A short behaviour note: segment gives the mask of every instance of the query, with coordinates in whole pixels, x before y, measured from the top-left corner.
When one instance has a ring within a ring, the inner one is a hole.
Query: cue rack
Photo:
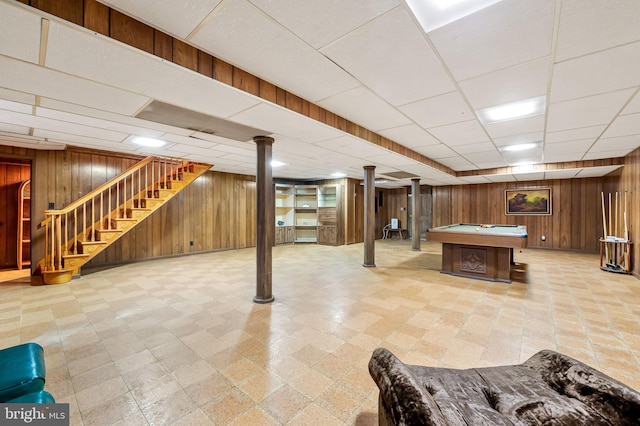
[[[631,274],[631,245],[627,209],[629,197],[626,191],[622,192],[609,193],[607,198],[603,192],[601,193],[603,230],[603,236],[600,240],[600,268],[605,271]]]

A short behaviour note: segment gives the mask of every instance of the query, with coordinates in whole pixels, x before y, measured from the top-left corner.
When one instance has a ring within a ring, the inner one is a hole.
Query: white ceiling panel
[[[585,154],[583,158],[585,160],[603,159],[610,158],[624,157],[629,153],[629,149],[620,149],[618,150],[614,149],[610,149],[607,151],[590,151]]]
[[[5,100],[0,100],[0,110],[11,111],[26,114],[32,114],[34,106],[17,102]]]
[[[493,161],[482,162],[478,161],[473,163],[480,169],[490,169],[497,168],[506,167],[508,166],[507,162],[502,159],[501,159]]]
[[[555,1],[551,0],[526,1],[504,0],[485,9],[429,33],[429,37],[457,80],[462,80],[550,55],[551,51]]]
[[[547,132],[545,140],[546,144],[568,141],[591,138],[592,142],[596,140],[602,133],[606,127],[605,125],[598,126],[586,127],[555,132]]]
[[[558,40],[556,50],[556,61],[560,61],[632,42],[638,40],[638,34],[640,10],[640,3],[636,0],[618,0],[612,1],[590,0],[562,0],[561,19],[562,25],[559,26]]]
[[[400,4],[400,0],[357,0],[343,1],[335,0],[320,2],[301,2],[297,0],[280,0],[276,2],[269,0],[249,0],[255,5],[281,23],[313,47],[317,49],[358,28],[375,18],[385,13]],[[317,19],[309,19],[309,15],[314,17]]]
[[[608,50],[581,57],[557,64],[554,68],[550,102],[556,102],[638,86],[640,82],[640,41]]]
[[[437,161],[442,158],[451,157],[457,156],[457,153],[445,144],[437,144],[439,145],[434,145],[419,147],[414,148],[417,152],[428,157],[433,159]]]
[[[398,7],[324,48],[320,51],[344,68],[365,85],[392,104],[397,106],[450,91],[455,87],[420,30],[415,26],[409,12],[403,7]],[[425,74],[429,75],[429,79],[419,78]],[[394,31],[393,37],[388,33]]]
[[[598,166],[600,167],[584,168],[578,173],[576,177],[580,178],[589,177],[595,177],[604,176],[616,170],[623,166]]]
[[[516,179],[513,175],[509,174],[504,174],[500,175],[488,175],[486,176],[490,181],[495,182],[514,182],[517,180]]]
[[[384,164],[385,166],[398,167],[403,167],[406,165],[411,164],[415,161],[401,155],[392,153],[387,153],[382,155],[377,155],[362,157],[365,161],[369,161],[378,164]]]
[[[171,0],[100,0],[100,2],[112,7],[130,16],[137,17],[140,21],[144,22],[153,27],[161,29],[168,33],[176,36],[180,38],[186,38],[202,20],[206,18],[211,12],[222,0],[203,0],[186,2]]]
[[[13,112],[4,110],[0,110],[0,122],[22,126],[30,127],[82,136],[94,139],[102,139],[117,142],[124,140],[128,134],[118,132],[90,127],[73,123],[63,122],[47,118]]]
[[[34,136],[40,138],[71,145],[82,145],[86,144],[92,147],[98,147],[103,146],[112,151],[120,151],[124,149],[122,142],[116,142],[103,139],[90,138],[83,135],[77,135],[55,131],[40,129],[34,129]]]
[[[484,129],[477,120],[471,120],[469,121],[443,126],[428,129],[431,134],[449,146],[453,147],[460,145],[490,141]]]
[[[41,19],[37,14],[31,13],[27,7],[20,5],[17,1],[12,4],[2,2],[0,5],[0,17],[2,17],[2,23],[0,26],[0,39],[5,40],[11,40],[7,43],[0,43],[0,55],[4,55],[32,63],[37,64],[39,59],[40,43]]]
[[[536,132],[524,134],[519,134],[497,138],[493,138],[494,144],[498,147],[531,143],[541,142],[544,136],[544,132],[540,131],[541,132]]]
[[[487,177],[483,176],[467,176],[463,177],[460,177],[461,180],[468,183],[473,184],[480,184],[491,183],[491,182]]]
[[[545,144],[544,149],[545,159],[548,161],[553,159],[555,155],[560,154],[575,153],[578,158],[585,154],[593,143],[593,139],[586,139],[584,140],[566,141],[550,144]]]
[[[490,162],[494,162],[503,165],[507,165],[503,158],[501,154],[496,149],[491,151],[487,151],[481,152],[471,153],[465,156],[468,160],[475,164],[482,164]]]
[[[63,150],[66,148],[66,144],[46,141],[35,137],[24,136],[16,137],[12,135],[0,135],[0,145],[4,145],[8,146],[19,147],[41,150]]]
[[[610,126],[601,137],[606,138],[621,136],[630,135],[640,135],[640,112],[635,114],[631,114],[620,116],[614,120]]]
[[[464,145],[458,145],[454,147],[455,151],[466,156],[466,154],[478,153],[487,152],[497,153],[498,152],[495,147],[493,143],[489,142],[482,142],[478,143]]]
[[[546,57],[485,74],[460,82],[460,87],[474,109],[480,109],[492,106],[524,99],[534,98],[546,93],[549,70],[549,57]]]
[[[122,87],[132,92],[142,94],[169,103],[218,117],[226,117],[256,104],[257,100],[229,86],[151,55],[86,31],[57,24],[52,24],[49,39],[49,48],[47,54],[46,65],[51,68],[92,80],[102,81],[117,87]],[[111,60],[112,57],[119,57],[129,65],[123,68],[118,61]],[[165,84],[170,80],[173,84]],[[214,98],[218,102],[210,102]]]
[[[430,128],[455,123],[466,121],[475,117],[474,113],[471,111],[465,101],[457,91],[441,95],[404,105],[398,108],[403,112],[411,119],[424,128]]]
[[[272,104],[262,102],[255,106],[237,114],[233,115],[230,119],[237,123],[249,125],[265,130],[271,133],[277,133],[288,137],[300,139],[309,142],[316,142],[334,138],[344,135],[341,131],[322,124],[315,120],[305,117],[294,112]]]
[[[222,3],[200,29],[189,39],[215,56],[231,62],[243,69],[252,70],[257,75],[311,101],[316,101],[357,86],[356,80],[310,46],[271,19],[261,11],[245,0],[237,0]]]
[[[601,138],[593,144],[589,152],[605,152],[613,150],[616,151],[623,150],[627,149],[627,153],[633,150],[637,147],[640,142],[640,133],[635,135],[623,136],[619,137],[609,138]]]
[[[341,116],[349,116],[350,120],[360,125],[373,131],[406,125],[412,123],[409,119],[382,99],[364,87],[359,87],[333,96],[317,103],[319,105]]]
[[[552,103],[549,107],[549,117],[546,130],[551,132],[556,131],[580,128],[610,123],[615,116],[630,98],[634,91],[633,89],[629,89],[605,94],[592,96],[575,100],[556,103]]]
[[[516,180],[521,182],[525,181],[540,180],[544,179],[544,172],[536,172],[532,173],[514,173],[514,178],[515,176]]]
[[[640,113],[640,96],[639,94],[640,92],[636,91],[636,93],[634,97],[628,104],[623,111],[622,114]]]
[[[574,177],[583,169],[564,169],[560,170],[544,171],[544,179],[569,179]]]
[[[341,137],[316,143],[315,145],[320,146],[331,151],[339,152],[345,154],[365,158],[382,155],[389,155],[389,151],[376,145],[370,143],[355,137],[346,135]]]
[[[47,69],[36,65],[14,60],[0,55],[0,75],[2,75],[2,85],[6,88],[22,92],[61,100],[76,104],[87,105],[97,109],[128,114],[135,112],[147,102],[148,98],[119,89],[56,71]]]
[[[458,156],[456,157],[452,157],[439,159],[440,163],[454,170],[459,171],[467,170],[476,169],[477,167],[473,165],[473,164],[463,157]]]
[[[26,104],[33,105],[35,104],[35,96],[32,94],[17,91],[3,88],[0,88],[0,99]]]
[[[542,132],[544,131],[545,121],[545,117],[541,115],[532,117],[511,120],[492,124],[485,126],[488,133],[492,138],[501,138],[511,136],[516,136]]]
[[[31,130],[32,128],[13,124],[5,123],[0,122],[0,133],[14,133],[20,135],[29,135]],[[2,137],[0,134],[0,141],[1,143]]]
[[[439,144],[439,141],[424,129],[414,124],[406,125],[378,131],[379,134],[409,148]]]

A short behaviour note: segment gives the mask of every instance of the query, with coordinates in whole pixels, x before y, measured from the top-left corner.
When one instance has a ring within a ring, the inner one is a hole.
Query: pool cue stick
[[[608,249],[608,245],[606,241],[607,235],[607,231],[606,214],[605,205],[604,192],[601,193],[602,201],[602,208],[603,222],[604,238],[605,254],[606,262],[608,263],[609,258]]]
[[[609,233],[613,232],[612,227],[612,197],[611,193],[608,194],[609,204],[609,225],[608,230],[609,228]]]

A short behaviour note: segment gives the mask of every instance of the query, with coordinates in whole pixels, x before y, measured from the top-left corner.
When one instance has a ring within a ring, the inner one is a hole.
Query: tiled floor
[[[531,249],[516,254],[516,261],[526,264],[525,282],[493,283],[439,274],[441,244],[422,242],[422,252],[411,252],[411,240],[376,241],[376,268],[363,268],[363,244],[344,246],[290,245],[273,248],[273,290],[275,302],[264,306],[252,303],[255,292],[255,250],[251,249],[181,257],[133,264],[91,274],[60,286],[30,287],[23,278],[0,282],[0,348],[34,340],[44,346],[47,366],[47,389],[61,402],[70,402],[71,424],[172,425],[229,424],[238,425],[377,425],[377,390],[366,367],[373,349],[384,345],[408,363],[461,368],[518,363],[545,347],[573,356],[640,390],[640,279],[598,270],[598,255]]]

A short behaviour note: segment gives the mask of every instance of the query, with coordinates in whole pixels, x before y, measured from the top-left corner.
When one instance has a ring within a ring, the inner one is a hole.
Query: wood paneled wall
[[[256,196],[255,177],[208,171],[152,215],[85,266],[86,269],[157,257],[215,250],[250,247],[255,245],[255,202]],[[141,159],[134,157],[94,151],[69,149],[64,151],[36,151],[33,163],[33,203],[34,225],[44,219],[44,212],[52,202],[55,208],[61,208],[123,171]],[[32,229],[32,252],[35,263],[43,256],[43,230]]]
[[[625,159],[625,165],[622,170],[622,172],[617,190],[621,192],[627,192],[627,196],[630,198],[627,213],[627,219],[630,236],[630,240],[634,243],[632,249],[632,269],[635,276],[640,278],[640,232],[638,231],[640,224],[640,148],[629,154]]]
[[[493,223],[526,225],[528,232],[528,247],[576,250],[594,252],[599,251],[599,239],[603,234],[601,200],[601,193],[616,192],[619,176],[611,177],[537,181],[456,186],[447,186],[433,187],[433,227],[457,223]],[[541,216],[505,215],[505,190],[519,188],[552,188],[552,215]],[[544,242],[540,239],[543,235],[547,238]]]
[[[7,158],[0,158],[0,269],[17,268],[17,247],[18,225],[18,191],[21,183],[29,179],[31,174],[31,170],[30,161]]]

